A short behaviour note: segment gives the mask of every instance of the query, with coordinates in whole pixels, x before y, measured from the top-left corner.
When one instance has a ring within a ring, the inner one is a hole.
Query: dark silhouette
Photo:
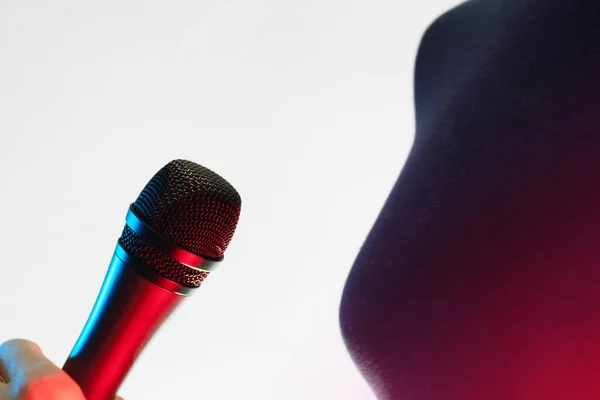
[[[412,151],[380,215],[357,258],[346,284],[340,311],[341,327],[350,353],[380,399],[407,400],[600,400],[600,6],[597,2],[546,0],[468,1],[439,17],[425,32],[417,55],[415,77],[416,135]]]

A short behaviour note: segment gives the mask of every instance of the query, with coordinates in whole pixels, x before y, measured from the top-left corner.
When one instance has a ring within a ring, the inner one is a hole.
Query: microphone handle
[[[80,336],[62,369],[75,380],[81,388],[87,400],[113,400],[120,386],[140,353],[159,327],[185,297],[185,289],[177,293],[177,285],[160,277],[156,273],[130,257],[118,244],[101,289],[92,311]]]

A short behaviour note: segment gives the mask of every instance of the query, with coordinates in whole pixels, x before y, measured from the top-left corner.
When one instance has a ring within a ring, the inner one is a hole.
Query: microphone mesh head
[[[186,160],[174,160],[159,170],[142,191],[133,206],[138,217],[160,234],[166,237],[182,248],[205,258],[215,260],[221,259],[234,234],[241,210],[241,199],[237,191],[223,178],[205,167]],[[195,270],[171,258],[147,244],[126,225],[119,242],[126,251],[154,269],[162,276],[189,287],[198,287],[208,273]]]

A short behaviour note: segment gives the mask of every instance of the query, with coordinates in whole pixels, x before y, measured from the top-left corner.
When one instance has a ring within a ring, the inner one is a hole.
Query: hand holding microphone
[[[62,370],[44,356],[40,348],[34,343],[23,340],[10,340],[0,346],[0,400],[34,400],[38,399],[49,400],[85,400],[83,393],[77,384]],[[116,396],[115,400],[124,400]]]
[[[114,400],[119,387],[140,353],[157,330],[176,307],[196,290],[223,258],[224,252],[233,236],[240,215],[241,199],[236,190],[223,178],[206,168],[187,160],[175,160],[163,167],[149,182],[129,209],[124,230],[118,242],[104,281],[89,317],[62,370],[43,357],[38,345],[23,341],[11,341],[0,347],[0,376],[5,383],[0,383],[0,400]]]

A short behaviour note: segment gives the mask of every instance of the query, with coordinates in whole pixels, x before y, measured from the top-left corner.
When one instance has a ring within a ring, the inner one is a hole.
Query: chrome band
[[[177,283],[163,277],[156,271],[127,253],[119,244],[117,244],[114,255],[117,258],[125,265],[131,268],[146,279],[160,287],[182,296],[190,296],[197,288],[188,287]]]
[[[183,249],[173,242],[156,231],[145,223],[136,215],[132,204],[126,217],[126,224],[131,229],[146,242],[165,254],[177,261],[193,269],[210,272],[216,269],[220,260],[210,260],[202,257]]]

